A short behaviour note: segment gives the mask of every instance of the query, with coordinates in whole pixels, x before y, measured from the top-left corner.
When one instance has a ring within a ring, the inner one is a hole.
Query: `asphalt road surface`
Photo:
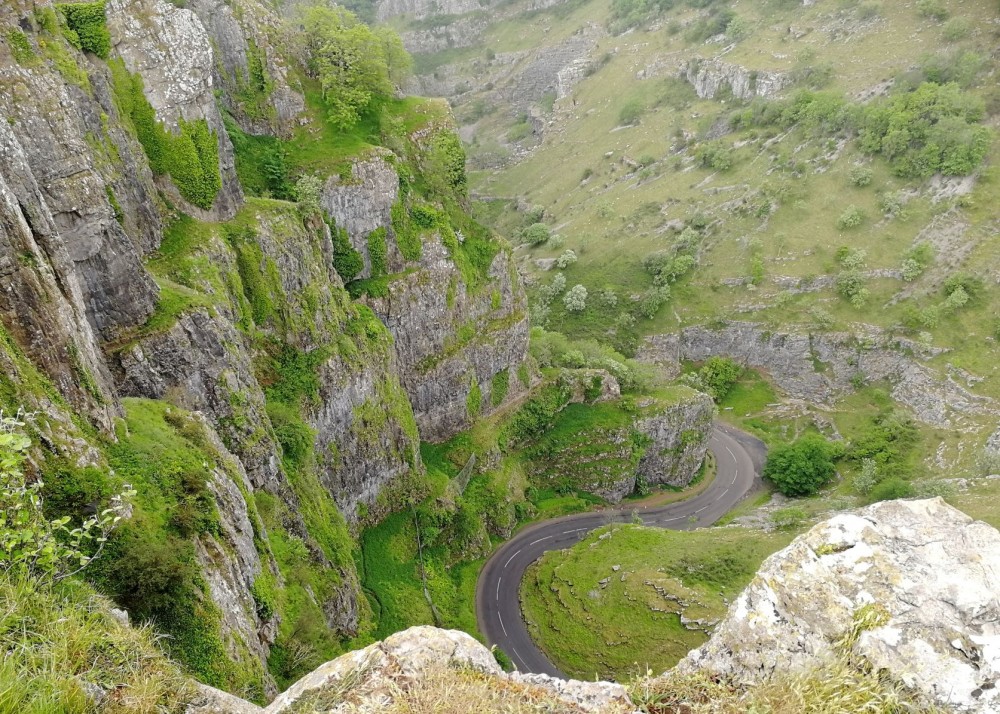
[[[680,530],[688,530],[712,524],[724,515],[745,496],[759,476],[766,453],[763,443],[744,432],[716,422],[708,447],[716,456],[717,470],[715,478],[705,491],[687,500],[650,508],[627,507],[572,515],[540,522],[523,530],[497,550],[483,568],[477,584],[476,605],[479,628],[491,645],[497,645],[511,658],[520,672],[543,673],[562,678],[566,678],[533,643],[521,614],[519,595],[520,584],[527,567],[546,552],[566,548],[583,539],[590,531],[613,522],[631,522],[636,513],[645,525]]]

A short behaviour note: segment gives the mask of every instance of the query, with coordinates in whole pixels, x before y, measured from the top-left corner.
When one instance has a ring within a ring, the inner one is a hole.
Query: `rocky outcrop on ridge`
[[[833,658],[837,647],[846,642],[852,654],[901,682],[936,705],[961,712],[994,712],[1000,705],[1000,647],[1000,531],[972,519],[938,499],[882,502],[853,513],[840,514],[818,525],[764,562],[754,579],[733,604],[708,643],[693,651],[678,666],[679,670],[708,672],[751,686],[777,673],[801,671]]]
[[[747,101],[756,97],[769,98],[776,96],[793,82],[787,73],[749,69],[740,65],[725,62],[718,59],[697,59],[689,61],[683,73],[684,78],[693,86],[698,97],[704,99],[714,98],[719,91],[725,87],[731,90],[733,96],[740,100]]]

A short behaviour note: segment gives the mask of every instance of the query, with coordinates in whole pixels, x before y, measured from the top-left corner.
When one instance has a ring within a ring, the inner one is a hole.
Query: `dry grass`
[[[162,714],[181,711],[191,694],[190,681],[159,651],[152,630],[126,626],[109,615],[110,603],[84,586],[70,583],[57,588],[7,574],[0,578],[0,714]]]
[[[514,682],[505,678],[483,674],[472,670],[443,666],[423,671],[416,680],[401,680],[390,683],[387,689],[387,700],[382,703],[367,702],[349,709],[352,714],[427,714],[549,714],[581,714],[584,710],[563,701],[544,689]],[[626,714],[626,708],[616,706],[607,710],[607,714]]]
[[[753,688],[740,687],[702,673],[642,681],[633,688],[632,696],[641,709],[649,714],[937,714],[941,709],[921,704],[901,686],[875,673],[852,667],[845,660],[800,674],[779,675]]]

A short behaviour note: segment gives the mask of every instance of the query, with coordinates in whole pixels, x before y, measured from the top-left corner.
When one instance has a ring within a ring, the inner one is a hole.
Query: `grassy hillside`
[[[536,323],[576,338],[591,338],[631,355],[648,335],[736,319],[762,322],[766,331],[865,334],[870,326],[944,351],[923,361],[943,381],[956,378],[975,396],[1000,399],[1000,377],[994,359],[1000,334],[997,260],[1000,256],[996,128],[1000,107],[996,56],[996,5],[942,0],[863,2],[639,2],[590,0],[564,3],[541,12],[505,4],[473,50],[417,56],[417,68],[453,102],[475,171],[470,174],[480,217],[516,240]],[[854,392],[829,408],[803,404],[774,406],[785,397],[762,382],[745,385],[748,404],[730,404],[721,414],[771,440],[791,438],[815,427],[815,415],[851,440],[896,406],[886,395],[894,385],[858,383]],[[979,475],[981,448],[996,419],[961,415],[966,424],[952,429],[915,424],[918,437],[906,464],[913,479]],[[560,89],[525,102],[530,85],[521,73],[580,38],[578,74],[560,75]],[[584,310],[566,306],[566,294],[578,283],[588,291]],[[842,463],[846,496],[859,463]],[[394,19],[402,30],[418,26],[404,18]],[[542,222],[549,237],[526,230]]]
[[[791,532],[766,533],[743,529],[705,529],[687,533],[627,525],[601,528],[567,551],[550,552],[530,568],[522,583],[521,598],[531,634],[565,673],[583,680],[594,678],[626,681],[649,670],[660,673],[673,666],[681,657],[707,639],[706,630],[724,615],[729,602],[741,591],[766,557],[792,540]]]

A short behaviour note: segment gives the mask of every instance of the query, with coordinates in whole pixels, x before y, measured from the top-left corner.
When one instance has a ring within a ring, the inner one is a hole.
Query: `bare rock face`
[[[323,665],[281,694],[264,710],[264,714],[323,714],[346,710],[338,704],[349,701],[353,712],[378,712],[390,707],[405,687],[434,671],[449,667],[475,670],[499,688],[514,683],[522,686],[524,701],[537,702],[540,694],[555,702],[557,708],[546,707],[540,710],[572,714],[586,712],[623,712],[633,709],[623,686],[604,682],[587,682],[556,680],[542,675],[504,674],[488,649],[463,632],[424,626],[411,628],[361,650],[351,652]]]
[[[936,356],[941,350],[929,350],[910,340],[886,335],[874,327],[854,333],[811,333],[807,331],[773,331],[759,323],[732,321],[717,329],[701,326],[686,328],[679,333],[649,337],[640,351],[640,359],[655,364],[669,374],[678,374],[680,360],[702,361],[712,356],[728,356],[745,365],[766,372],[789,396],[815,404],[828,404],[854,389],[852,381],[858,374],[867,382],[887,381],[892,384],[891,397],[911,409],[916,419],[933,426],[963,429],[971,417],[998,413],[998,405],[991,400],[974,394],[950,378],[940,375],[916,358]]]
[[[212,38],[215,57],[214,85],[223,89],[226,106],[243,130],[254,135],[266,134],[289,135],[304,107],[304,97],[290,86],[288,69],[278,49],[282,36],[280,22],[272,10],[256,0],[239,0],[235,2],[220,0],[191,0],[187,6],[196,13]]]
[[[712,98],[724,87],[728,87],[736,98],[744,101],[757,97],[770,98],[775,96],[791,84],[791,78],[785,73],[761,70],[752,70],[737,64],[727,63],[717,59],[696,59],[688,64],[683,75],[692,85],[700,99]]]
[[[198,684],[195,695],[185,710],[185,714],[262,714],[264,710],[258,706],[222,691],[203,684]]]
[[[651,440],[638,464],[638,474],[649,484],[666,484],[682,487],[688,485],[697,473],[705,458],[712,429],[712,421],[715,415],[715,407],[710,397],[694,390],[684,390],[688,393],[674,404],[654,415],[642,417],[637,423],[637,428]]]
[[[346,230],[352,245],[361,255],[364,261],[364,269],[357,277],[361,279],[371,277],[371,261],[368,249],[368,235],[380,228],[389,228],[391,224],[391,210],[399,195],[399,177],[392,165],[381,155],[353,163],[351,177],[348,181],[336,175],[327,178],[321,198],[322,205],[338,227]],[[391,270],[400,270],[402,258],[392,240],[387,260]]]
[[[708,643],[690,653],[678,666],[681,671],[706,670],[752,686],[777,672],[821,666],[852,630],[863,629],[852,645],[854,655],[881,669],[939,706],[962,712],[995,712],[1000,706],[1000,590],[1000,531],[972,519],[938,499],[882,502],[853,513],[838,515],[818,525],[766,561],[750,585],[738,597]]]
[[[393,336],[395,354],[422,438],[433,441],[444,440],[471,424],[476,415],[488,413],[526,389],[516,372],[527,357],[529,329],[525,294],[516,276],[509,253],[501,250],[494,259],[488,273],[490,284],[475,291],[469,289],[440,239],[436,236],[425,241],[419,270],[391,283],[388,297],[369,300],[371,307],[387,325]],[[506,395],[493,394],[495,376],[506,371]],[[480,395],[478,404],[471,404],[470,395],[477,389]]]
[[[235,171],[235,155],[216,103],[213,81],[214,58],[211,39],[195,12],[175,6],[166,0],[109,0],[106,9],[114,50],[121,57],[129,71],[142,76],[146,97],[156,112],[157,119],[176,131],[180,118],[188,121],[205,120],[218,139],[219,167],[223,185],[210,212],[187,204],[169,181],[163,179],[162,186],[171,192],[173,200],[185,206],[187,213],[208,220],[225,220],[231,218],[243,202],[243,193]]]

